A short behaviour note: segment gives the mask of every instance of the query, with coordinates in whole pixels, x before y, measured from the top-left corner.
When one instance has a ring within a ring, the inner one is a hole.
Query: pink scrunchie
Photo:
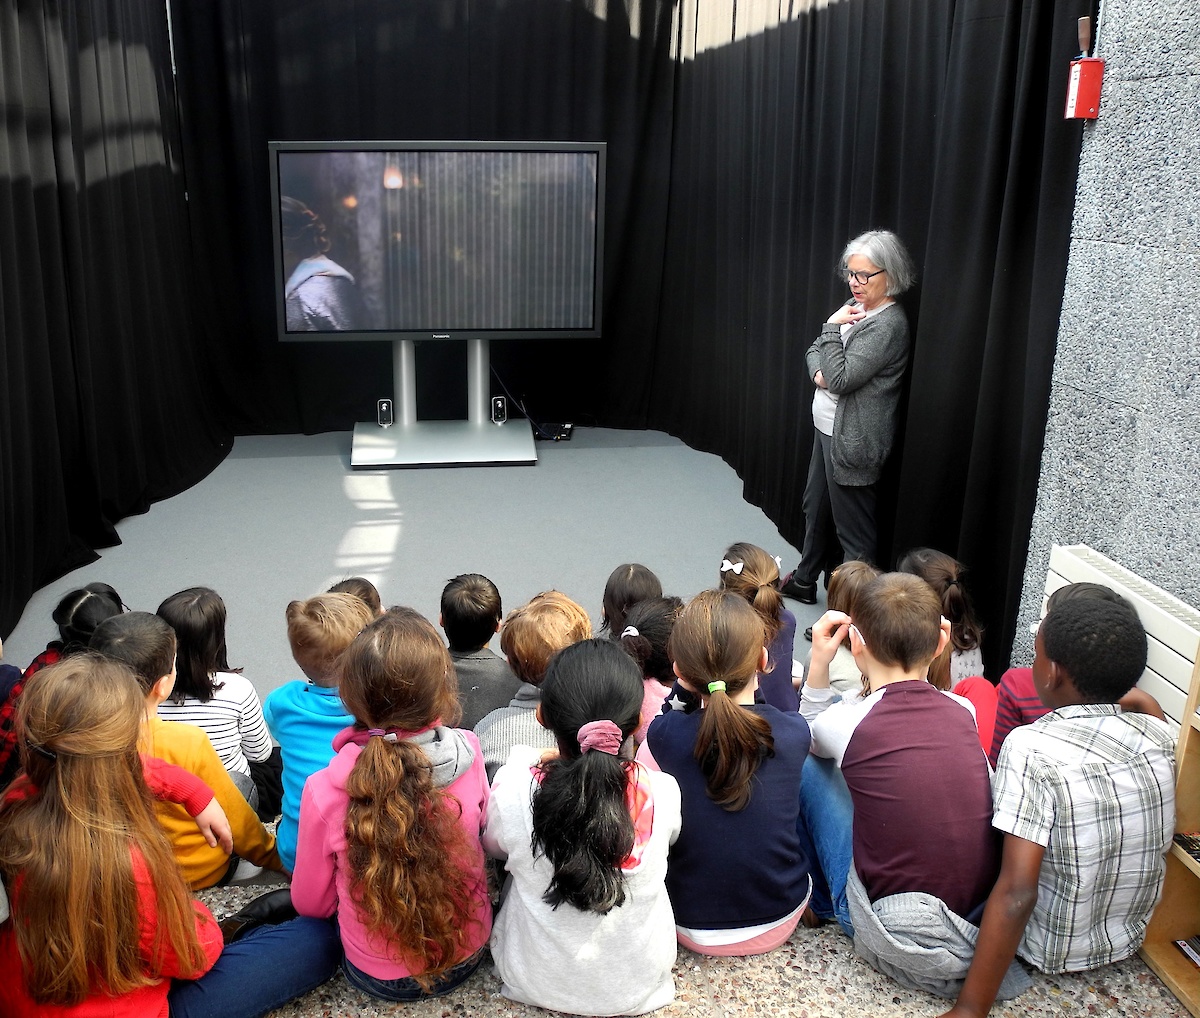
[[[619,727],[611,720],[604,719],[586,723],[578,730],[577,739],[582,754],[594,749],[614,756],[618,755],[624,738]]]

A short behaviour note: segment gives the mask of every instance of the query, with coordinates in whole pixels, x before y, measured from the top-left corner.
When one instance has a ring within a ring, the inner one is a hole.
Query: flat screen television
[[[307,142],[270,142],[277,317],[279,338],[286,341],[430,339],[593,338],[600,336],[606,144],[602,143],[522,142]]]

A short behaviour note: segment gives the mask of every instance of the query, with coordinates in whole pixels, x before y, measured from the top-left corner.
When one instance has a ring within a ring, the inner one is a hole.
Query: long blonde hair
[[[450,793],[434,785],[430,759],[411,739],[369,738],[358,757],[346,783],[350,801],[345,822],[351,894],[366,928],[396,950],[414,971],[412,976],[427,989],[435,978],[465,959],[475,898],[470,862],[482,854],[478,843],[471,844],[460,822],[461,807]],[[442,720],[452,723],[460,714],[450,656],[433,626],[412,608],[391,608],[355,638],[342,659],[341,697],[359,725],[368,729],[418,731]]]
[[[15,784],[0,811],[0,871],[12,895],[14,927],[27,989],[38,1003],[71,1006],[98,992],[119,996],[161,980],[154,958],[173,952],[180,960],[183,977],[200,975],[207,961],[196,932],[194,908],[170,846],[155,817],[138,755],[138,737],[145,709],[142,692],[132,673],[123,664],[84,652],[34,674],[22,695],[16,719],[29,786],[27,795]],[[142,955],[143,919],[135,857],[144,862],[145,876],[158,900],[150,958]]]

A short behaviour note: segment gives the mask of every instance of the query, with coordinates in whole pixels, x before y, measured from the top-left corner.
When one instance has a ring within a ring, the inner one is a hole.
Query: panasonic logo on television
[[[433,336],[434,339],[449,339],[451,338],[450,334],[442,334],[434,333]]]

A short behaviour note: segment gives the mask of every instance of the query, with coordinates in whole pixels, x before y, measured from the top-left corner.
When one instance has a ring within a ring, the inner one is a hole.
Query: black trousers
[[[816,431],[802,506],[806,519],[802,556],[793,578],[799,583],[815,583],[822,570],[828,568],[835,548],[834,537],[841,543],[844,561],[860,560],[874,563],[877,554],[876,493],[874,485],[857,486],[841,485],[834,481],[831,459],[832,438]]]

